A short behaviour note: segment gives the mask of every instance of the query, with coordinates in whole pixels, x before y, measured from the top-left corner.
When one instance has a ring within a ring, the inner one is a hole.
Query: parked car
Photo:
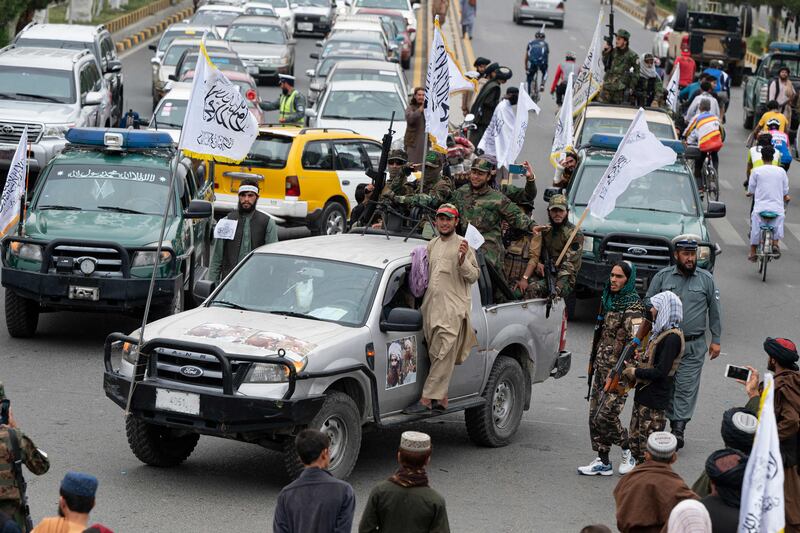
[[[123,113],[124,99],[124,79],[122,69],[122,63],[117,54],[116,48],[110,33],[103,25],[51,24],[30,23],[18,33],[14,40],[14,44],[19,47],[53,48],[78,50],[89,49],[97,61],[112,97],[111,123],[118,123]]]
[[[630,106],[600,103],[590,103],[585,112],[580,115],[574,127],[575,146],[580,146],[590,140],[594,134],[624,135],[636,115],[638,108]],[[649,130],[659,139],[674,140],[679,137],[671,117],[664,109],[648,108],[644,110]]]
[[[178,164],[174,181],[169,178],[177,154],[172,139],[164,133],[108,128],[71,128],[66,135],[68,146],[44,170],[37,184],[26,214],[26,235],[2,239],[2,284],[5,289],[6,324],[11,337],[32,337],[36,332],[40,311],[141,312],[147,300],[152,272],[156,268],[156,286],[153,298],[154,316],[163,316],[180,312],[190,301],[194,281],[204,276],[210,236],[212,182],[193,173],[188,158]],[[174,186],[173,205],[169,207],[166,232],[160,256],[156,255],[170,185]]]
[[[405,19],[408,26],[413,29],[413,37],[416,38],[417,24],[417,19],[415,10],[420,8],[420,4],[416,3],[412,4],[409,0],[353,0],[351,6],[351,12],[357,12],[363,8],[387,9],[401,14]]]
[[[25,127],[30,145],[29,168],[34,177],[46,167],[50,160],[61,152],[66,144],[65,135],[71,127],[109,126],[113,120],[111,91],[106,80],[102,75],[96,59],[90,50],[43,48],[19,48],[14,44],[0,50],[0,94],[4,95],[0,101],[0,162],[4,183],[6,172]]]
[[[343,50],[328,55],[324,58],[320,58],[318,53],[310,55],[317,60],[314,68],[306,70],[306,74],[309,78],[309,103],[315,102],[318,98],[327,76],[331,69],[337,64],[342,61],[356,60],[365,59],[386,62],[383,52],[375,51],[370,52],[354,50]]]
[[[394,122],[395,138],[402,139],[406,129],[405,110],[409,95],[401,93],[397,85],[393,83],[380,81],[336,81],[328,84],[315,109],[308,111],[311,126],[319,128],[350,128],[373,139],[381,139],[388,129],[391,118],[394,112]]]
[[[170,25],[162,34],[157,43],[151,44],[147,47],[155,53],[155,58],[161,60],[168,46],[177,38],[200,38],[204,35],[209,39],[219,39],[219,36],[213,27],[207,26],[190,25],[185,21]]]
[[[189,458],[201,434],[240,440],[282,451],[290,477],[303,470],[293,443],[296,433],[306,427],[323,429],[331,438],[330,475],[346,479],[357,462],[364,429],[384,430],[432,416],[404,415],[401,410],[419,399],[429,366],[421,312],[400,302],[410,286],[411,250],[427,241],[393,236],[347,234],[276,242],[253,251],[214,291],[210,281],[197,284],[209,297],[199,308],[148,324],[142,345],[137,332],[112,334],[106,340],[104,358],[104,391],[122,409],[130,408],[124,422],[132,454],[147,464],[160,467],[176,466]],[[525,410],[530,409],[533,384],[568,374],[572,354],[565,350],[566,326],[562,301],[558,299],[548,317],[545,298],[499,303],[492,298],[493,282],[480,255],[481,277],[471,288],[471,319],[479,343],[463,364],[456,366],[449,387],[449,413],[463,411],[468,436],[476,444],[490,448],[511,444]],[[402,387],[390,379],[390,356],[397,349],[406,360]],[[132,377],[140,360],[148,362],[148,374]]]
[[[276,78],[280,74],[294,74],[295,48],[296,41],[291,37],[283,23],[278,20],[255,16],[242,16],[233,21],[226,35],[226,39],[239,55],[246,66],[249,73],[258,79],[269,78]]]
[[[183,55],[188,50],[199,51],[201,39],[199,36],[192,38],[177,38],[168,45],[162,57],[160,58],[155,57],[151,59],[152,73],[152,88],[153,106],[155,107],[164,95],[168,89],[166,87],[170,80],[170,76],[176,73],[176,66]],[[231,46],[227,41],[206,39],[205,43],[207,51],[220,51],[231,50]]]
[[[415,38],[416,30],[409,26],[405,18],[400,12],[388,9],[366,8],[361,8],[356,11],[357,14],[377,15],[385,20],[391,21],[394,25],[398,36],[402,36],[402,41],[397,40],[400,45],[400,51],[401,63],[404,69],[410,68],[411,57],[415,54]]]
[[[331,29],[335,18],[336,8],[335,3],[331,0],[293,0],[292,10],[295,16],[295,34],[319,34],[326,35]]]
[[[191,24],[210,26],[215,27],[219,35],[224,38],[227,29],[231,22],[239,16],[243,14],[243,8],[239,6],[229,5],[206,5],[198,8],[190,20]]]
[[[278,16],[287,26],[290,35],[294,35],[295,25],[295,15],[290,3],[289,0],[250,0],[244,7],[246,11],[248,6],[268,6],[272,8]]]
[[[557,28],[563,28],[565,19],[565,0],[515,0],[512,17],[513,21],[518,24],[523,24],[527,21],[539,21],[550,22]]]
[[[405,75],[400,65],[392,62],[373,60],[340,60],[335,62],[327,76],[323,78],[323,84],[309,84],[309,102],[315,102],[324,89],[326,83],[338,81],[358,80],[367,81],[383,81],[395,84],[401,94],[409,94],[409,88]]]
[[[241,94],[245,96],[249,110],[254,116],[259,124],[264,123],[265,119],[264,114],[259,105],[261,101],[258,91],[257,81],[249,74],[236,71],[225,70],[220,66],[221,73],[238,88]],[[183,75],[181,82],[191,83],[194,76],[195,71],[191,70]]]

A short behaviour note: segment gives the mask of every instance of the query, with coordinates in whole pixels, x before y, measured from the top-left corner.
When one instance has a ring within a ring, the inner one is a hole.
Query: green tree
[[[19,29],[32,20],[33,14],[35,10],[42,9],[55,2],[55,0],[0,0],[0,44],[5,45],[10,41]]]

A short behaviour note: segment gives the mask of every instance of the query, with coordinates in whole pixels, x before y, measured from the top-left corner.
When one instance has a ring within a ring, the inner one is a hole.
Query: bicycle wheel
[[[761,263],[760,271],[762,275],[762,282],[766,282],[767,269],[767,265],[769,261],[769,255],[765,254],[761,257]]]
[[[766,282],[767,266],[772,254],[772,231],[767,229],[768,230],[763,230],[763,236],[761,250],[761,266],[759,271],[762,275],[762,282]]]
[[[538,69],[532,78],[530,89],[530,94],[531,98],[534,102],[538,102],[539,98],[539,92]]]
[[[718,174],[715,168],[710,164],[708,174],[706,188],[707,196],[709,200],[719,201],[719,179]]]

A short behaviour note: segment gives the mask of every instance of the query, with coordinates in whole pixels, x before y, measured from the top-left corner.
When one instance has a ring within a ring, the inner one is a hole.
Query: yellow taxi
[[[259,134],[247,158],[241,164],[210,163],[209,172],[213,175],[215,192],[215,214],[223,216],[237,207],[239,185],[243,179],[258,181],[260,192],[257,208],[275,218],[279,224],[287,227],[306,226],[315,234],[335,234],[346,230],[351,209],[356,206],[355,193],[358,184],[371,182],[365,171],[378,167],[382,146],[375,140],[345,129],[285,127],[268,126],[260,128]]]

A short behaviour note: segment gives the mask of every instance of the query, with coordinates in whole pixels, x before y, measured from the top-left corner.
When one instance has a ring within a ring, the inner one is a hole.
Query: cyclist
[[[749,179],[753,169],[757,168],[766,164],[778,165],[779,164],[777,160],[771,160],[768,164],[763,160],[761,152],[764,147],[772,146],[772,135],[768,132],[762,132],[757,138],[756,145],[750,148],[748,153],[746,174],[747,178],[744,183],[745,190],[748,187]]]
[[[789,135],[779,129],[780,125],[780,121],[774,118],[769,120],[766,123],[767,130],[771,136],[771,143],[779,156],[778,161],[783,168],[788,172],[792,159],[791,152],[789,146]]]
[[[563,102],[563,98],[567,87],[567,82],[570,74],[576,74],[576,56],[574,52],[569,51],[566,52],[565,61],[559,64],[555,73],[550,90],[551,95],[555,94],[557,106],[561,106]]]
[[[773,248],[772,252],[778,259],[780,255],[779,242],[783,237],[783,226],[785,211],[785,204],[792,200],[788,193],[788,176],[783,168],[770,164],[776,152],[772,146],[764,146],[761,151],[765,164],[753,170],[749,182],[747,196],[753,196],[754,202],[751,217],[750,248],[749,261],[756,262],[756,249],[760,241],[762,220],[760,213],[764,211],[770,211],[779,215],[770,223],[774,227],[773,236]]]
[[[718,172],[719,166],[718,152],[723,147],[723,139],[719,117],[711,112],[711,104],[710,99],[702,99],[699,103],[699,111],[692,119],[683,134],[688,144],[697,145],[702,155],[695,163],[694,173],[699,185],[700,193],[704,192],[704,187],[701,183],[701,170],[706,157],[710,157],[714,167]]]
[[[703,73],[714,78],[716,84],[714,89],[720,104],[722,114],[724,115],[726,109],[727,109],[730,97],[730,85],[731,81],[730,76],[723,70],[725,63],[721,60],[712,60],[709,67],[704,70]]]
[[[784,114],[779,111],[780,106],[776,100],[769,100],[766,105],[767,110],[761,117],[752,132],[751,137],[767,129],[766,125],[769,120],[776,119],[779,123],[779,131],[786,132],[788,122]]]
[[[549,46],[545,39],[545,33],[540,29],[535,35],[535,39],[528,43],[525,58],[525,64],[527,79],[528,93],[530,94],[532,81],[537,71],[542,73],[538,90],[540,92],[544,91],[544,86],[547,76],[549,56]]]

